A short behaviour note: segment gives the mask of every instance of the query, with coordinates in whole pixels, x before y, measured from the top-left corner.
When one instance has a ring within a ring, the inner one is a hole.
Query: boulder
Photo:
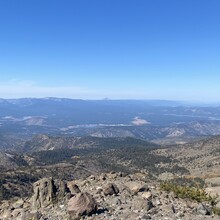
[[[136,194],[139,192],[145,192],[149,191],[149,187],[145,185],[142,183],[134,181],[129,181],[131,182],[128,182],[125,184],[131,192],[131,193]]]
[[[24,200],[22,198],[20,199],[19,199],[15,202],[12,204],[12,207],[15,209],[22,208],[24,204]]]
[[[142,199],[142,198],[137,196],[137,197],[135,196],[132,200],[132,210],[144,210],[148,211],[154,207],[153,203],[149,200]]]
[[[152,194],[149,190],[148,192],[143,192],[141,196],[142,196],[142,198],[149,200],[152,198]]]
[[[69,215],[72,220],[76,220],[81,218],[83,216],[88,215],[88,216],[93,214],[97,212],[97,204],[95,200],[89,193],[85,192],[86,193],[79,193],[75,196],[69,199],[68,204],[67,210]]]
[[[211,215],[211,212],[204,204],[200,203],[197,208],[197,213],[203,215]]]
[[[151,210],[154,206],[152,202],[151,201],[147,201],[146,205],[146,209],[147,211]]]
[[[117,195],[119,192],[119,190],[116,184],[112,183],[111,183],[107,184],[107,185],[103,190],[104,195],[107,195],[105,196],[110,195]]]
[[[73,182],[70,182],[68,186],[72,195],[76,194],[81,192],[81,191],[78,186],[78,185]]]

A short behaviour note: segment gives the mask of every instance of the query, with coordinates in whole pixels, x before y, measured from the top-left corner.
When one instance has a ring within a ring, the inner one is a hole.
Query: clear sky
[[[0,0],[0,97],[5,98],[32,97],[46,97],[50,96],[89,99],[101,99],[107,97],[113,99],[164,99],[177,100],[220,101],[220,0],[215,0]]]

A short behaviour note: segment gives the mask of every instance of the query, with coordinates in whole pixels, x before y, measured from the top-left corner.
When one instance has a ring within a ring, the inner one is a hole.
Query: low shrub
[[[218,203],[218,195],[214,196],[212,196],[206,192],[204,188],[194,187],[183,185],[185,186],[179,185],[177,185],[171,182],[167,181],[166,182],[162,182],[160,185],[160,189],[164,191],[171,192],[172,192],[179,198],[185,198],[193,200],[199,202],[206,202],[210,203],[213,207]]]

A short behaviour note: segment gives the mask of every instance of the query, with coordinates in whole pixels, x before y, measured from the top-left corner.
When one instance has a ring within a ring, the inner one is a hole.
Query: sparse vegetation
[[[218,203],[218,199],[219,197],[218,195],[214,196],[212,196],[206,192],[204,188],[188,186],[186,185],[178,185],[173,183],[169,181],[165,181],[167,182],[162,182],[160,185],[161,190],[163,190],[169,192],[173,192],[178,198],[189,199],[199,202],[207,202],[214,206]]]
[[[30,170],[28,168],[26,169],[19,170],[19,169],[12,171],[5,171],[1,172],[0,177],[0,200],[7,199],[9,199],[16,196],[19,197],[24,197],[30,194],[31,192],[31,187],[32,183],[38,180],[39,176],[36,172],[30,172]]]
[[[203,188],[205,187],[205,183],[204,179],[198,177],[192,178],[187,178],[183,176],[184,177],[175,178],[172,180],[169,181],[176,185],[186,186],[199,188]]]
[[[216,207],[214,207],[213,210],[212,210],[215,215],[219,215],[220,217],[220,208]]]

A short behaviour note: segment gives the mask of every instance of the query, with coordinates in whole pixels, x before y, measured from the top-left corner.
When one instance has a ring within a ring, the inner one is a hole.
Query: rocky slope
[[[17,168],[22,165],[26,165],[27,164],[25,160],[24,161],[23,156],[15,154],[16,153],[9,153],[1,152],[0,150],[0,168],[3,169],[13,169]]]
[[[19,166],[13,161],[13,157],[12,155],[1,152],[0,153],[0,167],[15,168]]]
[[[168,148],[154,150],[152,153],[156,155],[171,157],[177,161],[172,163],[186,168],[189,170],[191,175],[206,178],[209,176],[220,176],[220,136],[214,136],[209,138],[204,139],[183,145],[171,146]],[[165,167],[170,165],[161,163],[161,166]]]
[[[71,220],[88,219],[101,220],[105,219],[114,220],[132,220],[137,219],[141,220],[152,219],[156,220],[163,219],[169,220],[178,219],[193,220],[212,219],[216,220],[220,218],[211,212],[211,205],[207,203],[199,203],[185,199],[177,198],[174,194],[161,191],[157,183],[149,180],[147,172],[141,172],[133,174],[127,175],[121,173],[108,173],[95,176],[91,176],[85,179],[76,180],[66,183],[60,180],[54,180],[51,178],[44,178],[33,184],[33,193],[32,197],[23,199],[19,198],[8,201],[3,201],[0,206],[0,220],[26,220],[30,219],[41,220],[51,219],[56,220],[67,219]]]
[[[184,176],[188,179],[199,176],[204,183],[209,185],[208,189],[210,193],[219,192],[220,144],[220,137],[218,136],[197,141],[191,144],[177,145],[162,148],[156,145],[143,141],[131,138],[111,139],[89,137],[76,139],[72,149],[66,148],[68,140],[72,141],[72,137],[68,138],[40,136],[39,142],[33,142],[33,151],[41,147],[54,145],[61,148],[52,150],[31,152],[21,156],[15,154],[1,153],[1,162],[8,166],[4,169],[2,168],[0,175],[0,199],[11,199],[0,203],[0,219],[40,219],[70,219],[70,212],[73,216],[85,213],[84,219],[153,219],[209,219],[211,210],[209,204],[201,204],[176,197],[175,195],[163,192],[159,188],[158,180],[174,179],[182,181],[181,177]],[[84,202],[90,207],[85,210],[74,209]],[[31,199],[26,197],[31,195],[32,183],[39,180],[33,187],[34,194]],[[140,187],[140,191],[134,193],[132,189]],[[115,173],[102,174],[113,170]],[[215,215],[213,219],[220,219]],[[117,173],[121,171],[128,174]],[[199,215],[203,213],[208,215]]]

